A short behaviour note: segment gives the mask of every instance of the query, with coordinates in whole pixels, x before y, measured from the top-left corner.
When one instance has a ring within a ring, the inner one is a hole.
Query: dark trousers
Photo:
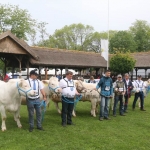
[[[67,124],[65,123],[71,124],[72,122],[72,112],[74,107],[74,103],[72,102],[74,102],[74,98],[68,98],[64,97],[66,98],[62,97],[62,112],[61,116],[62,120],[62,124]]]
[[[137,92],[139,93],[135,93],[135,95],[132,107],[134,110],[136,103],[136,102],[140,96],[141,106],[141,111],[143,109],[144,101],[144,93],[142,92]]]
[[[124,111],[123,107],[124,109],[123,104],[123,95],[116,95],[115,98],[113,110],[113,115],[116,115],[116,108],[117,110],[118,101],[120,101],[119,111],[120,115],[122,115]]]
[[[37,127],[41,127],[41,114],[40,99],[38,98],[33,100],[32,99],[28,99],[27,102],[28,113],[29,119],[29,123],[30,127],[34,128],[34,108],[36,112],[36,115]]]
[[[128,111],[127,110],[129,97],[130,96],[126,95],[124,96],[125,100],[124,107],[124,112]]]

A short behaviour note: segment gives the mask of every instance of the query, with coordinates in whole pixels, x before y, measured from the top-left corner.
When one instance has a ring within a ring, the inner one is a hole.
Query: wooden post
[[[145,79],[146,77],[147,69],[145,69]]]
[[[97,79],[98,75],[99,68],[96,68],[96,77]]]
[[[55,77],[57,74],[57,68],[55,68]]]
[[[47,80],[47,69],[46,66],[44,72],[45,70],[45,80]]]
[[[38,68],[39,70],[39,80],[42,80],[41,75],[41,71],[42,67],[39,66]]]
[[[136,80],[137,78],[137,74],[138,68],[135,68],[136,74]]]
[[[6,74],[6,58],[4,61],[5,66],[4,69],[4,78]]]
[[[63,78],[62,73],[63,68],[62,70],[62,68],[60,69],[61,73],[61,80]]]
[[[26,64],[27,70],[27,79],[29,79],[29,61],[28,59]]]
[[[22,75],[21,72],[21,62],[23,58],[23,56],[16,57],[18,56],[14,55],[14,57],[18,60],[19,64],[19,77],[20,79]]]

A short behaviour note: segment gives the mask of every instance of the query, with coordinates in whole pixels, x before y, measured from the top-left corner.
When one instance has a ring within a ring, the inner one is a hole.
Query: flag
[[[104,57],[105,60],[108,61],[108,40],[101,39],[101,56]]]

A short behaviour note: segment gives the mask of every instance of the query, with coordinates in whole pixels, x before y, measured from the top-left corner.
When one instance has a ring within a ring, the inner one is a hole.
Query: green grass
[[[43,123],[43,126],[45,130],[44,132],[35,129],[32,133],[28,132],[28,118],[26,106],[21,106],[21,122],[24,128],[18,129],[16,124],[13,120],[13,116],[8,113],[8,117],[6,121],[7,131],[5,132],[0,131],[0,150],[149,150],[150,148],[150,103],[149,98],[150,100],[150,94],[145,100],[145,106],[146,112],[141,112],[137,106],[135,111],[131,111],[131,105],[134,98],[130,99],[129,108],[127,116],[118,116],[116,117],[110,116],[112,120],[108,121],[107,120],[103,121],[98,121],[98,114],[96,118],[90,116],[90,102],[79,102],[77,106],[77,117],[73,118],[73,122],[77,125],[73,126],[68,126],[65,128],[61,126],[61,119],[55,108],[53,103],[51,102],[50,108],[46,112],[45,119]]]

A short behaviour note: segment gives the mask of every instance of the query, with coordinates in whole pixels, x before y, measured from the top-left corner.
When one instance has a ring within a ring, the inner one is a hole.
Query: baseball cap
[[[37,76],[38,75],[36,71],[35,70],[31,70],[30,73],[30,75],[36,75]]]
[[[120,74],[116,77],[119,78],[119,77],[122,78],[122,75]]]

